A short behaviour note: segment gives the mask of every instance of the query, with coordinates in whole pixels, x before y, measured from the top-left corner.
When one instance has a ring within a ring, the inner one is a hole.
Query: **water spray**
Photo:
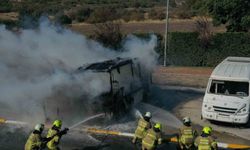
[[[87,118],[69,127],[69,131],[70,130],[88,121],[99,117],[105,116],[105,114],[103,113],[99,114],[98,114]]]
[[[8,124],[19,125],[26,126],[30,123],[26,122],[20,121],[9,120],[2,118],[0,118],[0,124]],[[69,127],[69,129],[72,129],[86,122],[99,117],[105,116],[105,114],[103,113],[102,113],[92,116],[89,117]]]
[[[12,124],[17,125],[26,126],[29,124],[27,122],[17,121],[11,120],[7,120],[3,118],[0,118],[0,124]]]
[[[147,111],[151,112],[151,113],[153,117],[153,122],[160,122],[164,124],[165,124],[170,127],[177,128],[177,129],[181,127],[182,123],[181,122],[175,115],[168,111],[164,109],[156,107],[156,106],[151,105],[147,103],[143,103],[143,102],[138,105],[137,104],[136,114],[142,114],[139,112],[143,112]]]
[[[143,118],[143,116],[141,112],[137,109],[135,109],[135,117],[138,118]]]

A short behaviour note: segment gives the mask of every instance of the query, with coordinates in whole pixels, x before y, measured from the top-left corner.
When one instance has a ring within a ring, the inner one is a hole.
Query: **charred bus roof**
[[[128,64],[132,64],[133,62],[133,60],[129,58],[118,58],[114,59],[101,62],[94,63],[82,66],[78,68],[78,71],[87,71],[87,70],[99,72],[110,72],[111,70],[119,68],[121,66],[127,65]]]

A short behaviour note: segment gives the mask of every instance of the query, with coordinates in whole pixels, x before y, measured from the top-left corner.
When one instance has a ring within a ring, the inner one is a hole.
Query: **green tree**
[[[10,12],[13,6],[12,5],[10,1],[8,0],[1,0],[0,5],[0,13],[3,12]]]
[[[209,0],[207,4],[208,11],[212,16],[214,25],[226,24],[227,31],[232,32],[240,32],[244,31],[245,32],[249,30],[250,26],[250,1],[248,0]]]

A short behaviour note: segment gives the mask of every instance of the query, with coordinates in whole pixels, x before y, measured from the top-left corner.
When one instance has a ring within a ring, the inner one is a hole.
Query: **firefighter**
[[[149,129],[146,134],[142,140],[142,150],[155,150],[157,146],[157,145],[162,144],[161,126],[161,124],[160,123],[156,123],[153,128]]]
[[[51,140],[50,138],[46,138],[42,137],[42,133],[44,129],[44,124],[37,124],[34,129],[34,130],[30,135],[25,145],[25,150],[41,150],[45,148],[46,144],[49,140]]]
[[[70,129],[66,128],[63,130],[61,130],[62,122],[61,120],[55,120],[53,123],[53,125],[51,129],[49,129],[47,136],[47,138],[53,137],[47,144],[47,148],[50,150],[60,150],[59,146],[60,140],[63,134],[64,135],[68,133],[66,132]]]
[[[183,120],[183,127],[180,128],[179,135],[179,148],[183,150],[185,149],[186,150],[192,149],[194,145],[194,141],[197,135],[197,134],[196,130],[192,127],[191,123],[191,119],[188,117],[184,117]]]
[[[217,147],[217,143],[211,135],[212,129],[211,127],[204,127],[202,131],[202,134],[198,137],[195,139],[195,144],[194,142],[195,147],[199,150],[215,150],[219,149]]]
[[[141,141],[147,130],[151,128],[151,124],[150,120],[152,117],[151,113],[150,112],[146,112],[143,118],[141,118],[138,122],[137,128],[136,128],[133,140],[132,139],[132,143],[136,144],[137,142],[141,142]]]

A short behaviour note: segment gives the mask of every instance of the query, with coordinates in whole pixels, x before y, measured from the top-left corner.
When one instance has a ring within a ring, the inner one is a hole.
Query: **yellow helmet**
[[[211,127],[205,126],[202,131],[206,134],[211,134],[212,130],[212,128]]]
[[[53,126],[60,128],[61,128],[62,124],[62,121],[60,120],[56,120],[53,122]]]
[[[154,126],[154,128],[159,129],[161,129],[161,124],[160,123],[156,123]]]

